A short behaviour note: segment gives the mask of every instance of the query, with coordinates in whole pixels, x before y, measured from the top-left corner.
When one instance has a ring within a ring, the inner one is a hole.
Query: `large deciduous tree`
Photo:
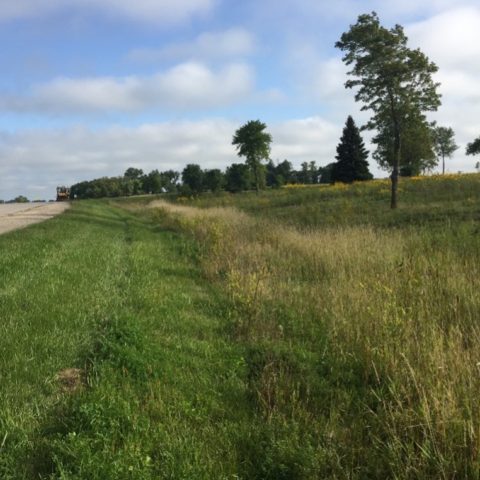
[[[342,34],[341,38],[335,46],[344,52],[343,62],[353,67],[348,74],[353,78],[345,83],[346,88],[358,88],[355,97],[356,101],[363,102],[362,110],[370,110],[374,113],[366,127],[380,131],[392,131],[393,153],[393,161],[391,179],[391,208],[397,208],[397,194],[402,142],[405,128],[409,118],[413,116],[424,116],[424,112],[436,110],[440,104],[440,97],[437,91],[438,84],[433,81],[432,76],[438,69],[420,50],[407,48],[407,39],[402,26],[398,25],[390,29],[383,27],[376,13],[359,15],[356,25],[350,25],[350,30]]]
[[[445,157],[450,158],[455,151],[459,148],[454,139],[454,132],[452,128],[449,127],[435,126],[432,131],[433,132],[434,148],[437,156],[442,158],[442,173],[445,174]]]
[[[334,163],[332,174],[332,182],[339,182],[350,183],[357,180],[371,180],[373,177],[368,168],[368,152],[365,147],[363,140],[353,119],[350,115],[347,119],[340,142],[337,147],[336,163]]]
[[[258,194],[265,172],[265,168],[261,161],[269,159],[270,149],[270,145],[272,141],[272,137],[266,130],[267,126],[258,120],[254,120],[246,123],[236,131],[233,137],[232,144],[236,146],[238,155],[245,158],[247,163],[253,174],[255,183],[255,187]]]

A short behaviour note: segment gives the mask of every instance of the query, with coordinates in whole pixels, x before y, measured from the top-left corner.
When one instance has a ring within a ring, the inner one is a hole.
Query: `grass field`
[[[465,175],[403,181],[400,187],[400,209],[394,213],[388,210],[388,183],[382,182],[330,187],[291,188],[256,194],[210,196],[149,204],[149,198],[119,202],[78,202],[64,216],[0,238],[0,304],[2,312],[0,374],[0,479],[263,479],[480,478],[480,293],[480,175]]]
[[[244,442],[251,426],[243,376],[242,349],[229,341],[224,331],[227,311],[216,291],[205,284],[191,259],[193,244],[155,225],[102,203],[85,202],[76,205],[63,216],[29,229],[0,237],[2,282],[1,286],[2,334],[0,417],[0,479],[60,478],[65,479],[230,478],[238,469],[238,443]],[[63,383],[57,379],[59,373],[72,368],[81,369],[80,380]]]

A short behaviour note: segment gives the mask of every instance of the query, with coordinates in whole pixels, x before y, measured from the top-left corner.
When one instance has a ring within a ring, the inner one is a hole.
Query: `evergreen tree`
[[[350,115],[346,122],[340,142],[337,148],[337,153],[336,157],[337,161],[334,165],[332,173],[332,182],[338,182],[350,183],[356,180],[368,180],[373,178],[368,168],[368,152],[360,135],[360,133],[352,117]]]

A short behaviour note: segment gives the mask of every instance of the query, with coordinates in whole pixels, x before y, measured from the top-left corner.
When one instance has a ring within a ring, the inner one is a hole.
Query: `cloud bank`
[[[243,63],[233,63],[216,70],[211,69],[202,63],[194,62],[185,62],[166,71],[149,76],[71,78],[58,78],[44,84],[33,86],[27,95],[4,96],[0,98],[0,107],[5,111],[66,114],[87,113],[131,112],[158,109],[179,110],[206,109],[219,107],[242,101],[254,91],[254,73],[251,67]]]
[[[193,16],[206,13],[213,8],[216,0],[85,0],[0,0],[0,22],[25,18],[42,17],[74,8],[87,13],[99,13],[109,17],[120,18],[147,23],[162,25],[174,24],[185,21]]]

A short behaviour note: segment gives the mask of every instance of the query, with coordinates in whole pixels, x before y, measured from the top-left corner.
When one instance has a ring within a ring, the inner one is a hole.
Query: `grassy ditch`
[[[480,239],[477,222],[473,217],[476,206],[465,202],[466,219],[449,216],[448,207],[450,192],[446,191],[443,203],[447,210],[432,223],[424,216],[420,226],[402,222],[406,212],[399,212],[397,229],[385,229],[384,217],[374,226],[371,219],[363,225],[342,226],[334,223],[304,232],[266,220],[268,209],[261,208],[256,217],[229,207],[199,208],[159,202],[150,205],[160,224],[189,235],[198,243],[198,256],[206,276],[224,289],[233,305],[230,336],[246,349],[248,393],[266,428],[256,442],[257,462],[245,478],[479,478],[480,424],[479,325],[480,299],[479,292]],[[295,224],[294,215],[286,223]],[[239,203],[248,201],[241,195]]]

